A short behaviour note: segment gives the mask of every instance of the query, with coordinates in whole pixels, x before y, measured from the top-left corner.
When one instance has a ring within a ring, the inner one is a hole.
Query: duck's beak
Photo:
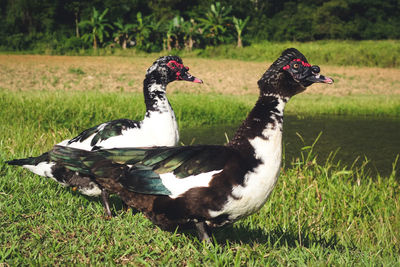
[[[312,73],[314,74],[306,78],[307,81],[314,83],[325,83],[330,84],[334,83],[334,81],[333,79],[322,75],[318,73]]]
[[[178,77],[181,79],[179,80],[183,80],[196,83],[203,83],[203,81],[193,76],[188,72],[186,71],[187,72],[182,72]]]

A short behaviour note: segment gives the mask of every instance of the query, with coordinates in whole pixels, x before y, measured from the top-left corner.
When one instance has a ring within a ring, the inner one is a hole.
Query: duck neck
[[[274,94],[261,94],[255,106],[251,111],[246,119],[238,129],[233,139],[227,145],[240,151],[243,156],[263,161],[266,160],[259,157],[260,154],[267,155],[272,153],[274,154],[278,153],[277,157],[280,157],[281,152],[283,121],[283,113],[285,105],[288,101],[288,97],[284,97]],[[264,151],[256,151],[260,149]]]
[[[173,110],[167,98],[166,93],[166,84],[156,79],[153,79],[151,76],[146,78],[144,81],[144,85],[143,89],[144,97],[146,108],[146,117],[150,117],[154,113],[160,114],[161,113],[170,113],[174,114]]]

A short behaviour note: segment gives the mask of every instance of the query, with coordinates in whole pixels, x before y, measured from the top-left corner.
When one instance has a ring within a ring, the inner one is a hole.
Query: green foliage
[[[398,16],[400,12],[399,6],[393,2],[388,1],[334,0],[315,2],[307,1],[286,1],[281,4],[271,2],[274,7],[267,5],[259,9],[251,25],[253,36],[256,40],[265,40],[265,39],[277,41],[306,41],[326,39],[396,39],[400,38],[400,32],[395,29],[400,26],[400,19],[391,16]],[[266,17],[264,13],[270,13],[270,17]],[[273,10],[272,14],[266,9]]]
[[[232,9],[232,7],[226,7],[222,6],[220,2],[216,2],[215,4],[211,4],[210,8],[204,17],[197,18],[201,22],[200,26],[204,32],[205,38],[210,40],[208,44],[216,45],[225,42],[226,34],[228,27],[228,23],[230,19],[228,16]]]
[[[135,26],[135,38],[137,47],[142,50],[148,50],[150,47],[150,43],[148,39],[151,31],[150,25],[147,21],[151,18],[147,17],[143,18],[141,12],[137,12],[137,18]]]
[[[128,48],[127,47],[127,42],[131,40],[133,31],[133,28],[136,26],[133,24],[124,24],[122,20],[120,19],[116,22],[114,22],[115,29],[113,36],[115,41],[124,49]]]
[[[115,0],[97,1],[88,0],[82,1],[69,1],[65,4],[57,0],[28,1],[22,0],[2,0],[0,7],[0,49],[10,51],[42,50],[52,53],[64,53],[68,50],[75,51],[114,43],[116,37],[120,47],[128,47],[127,40],[132,39],[140,50],[150,52],[182,48],[189,50],[222,44],[232,44],[236,41],[237,45],[244,41],[245,45],[267,41],[308,41],[332,39],[345,40],[363,40],[400,39],[400,7],[395,1],[349,0],[311,1],[306,0],[296,1],[253,1],[235,0],[215,2],[203,1],[164,0],[160,1]],[[90,31],[84,33],[84,44],[70,41],[67,47],[62,43],[72,38],[81,36],[79,25],[86,25]],[[96,10],[104,10],[107,14],[107,21],[100,22],[98,26],[93,25],[93,18],[104,16]],[[172,36],[170,24],[178,17],[182,20],[179,27],[175,27]],[[242,25],[248,29],[244,32],[237,27],[241,21],[245,21],[248,16],[248,21]],[[129,32],[124,26],[135,24],[136,33]],[[97,34],[91,29],[99,28]],[[116,26],[115,30],[111,30],[111,25]]]
[[[166,30],[166,38],[164,44],[163,50],[171,51],[172,48],[177,49],[184,47],[187,51],[191,51],[193,47],[194,43],[194,38],[199,39],[199,27],[194,19],[186,20],[182,16],[177,15],[171,20],[167,23]]]
[[[237,47],[239,47],[239,48],[243,46],[241,38],[242,34],[243,31],[245,27],[248,22],[250,17],[246,17],[245,21],[239,18],[233,17],[233,22],[237,35]]]
[[[107,22],[108,20],[104,18],[108,11],[108,7],[100,14],[94,7],[93,9],[93,13],[90,19],[91,20],[86,20],[79,22],[79,26],[85,29],[89,28],[89,32],[82,35],[82,39],[86,42],[93,43],[93,49],[97,49],[99,44],[100,46],[103,41],[104,41],[104,37],[108,37],[109,35],[108,30],[107,32],[106,28],[113,29],[113,26]]]

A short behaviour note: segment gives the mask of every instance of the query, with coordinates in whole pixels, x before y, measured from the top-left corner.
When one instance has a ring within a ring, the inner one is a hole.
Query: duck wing
[[[109,138],[116,136],[121,135],[124,130],[135,128],[140,128],[140,124],[139,122],[127,119],[118,119],[95,126],[84,131],[79,134],[79,135],[68,141],[68,145],[77,142],[82,142],[93,136],[90,145],[96,149],[96,144]]]
[[[133,192],[146,194],[167,195],[171,194],[170,190],[165,186],[160,176],[163,174],[169,174],[178,179],[188,178],[188,177],[223,169],[232,153],[237,153],[231,148],[223,146],[200,145],[198,146],[166,147],[146,148],[120,148],[92,151],[87,151],[69,147],[59,146],[55,146],[50,153],[50,158],[71,170],[93,176],[94,179],[101,178],[103,182],[108,179],[112,179],[119,182],[127,189]]]

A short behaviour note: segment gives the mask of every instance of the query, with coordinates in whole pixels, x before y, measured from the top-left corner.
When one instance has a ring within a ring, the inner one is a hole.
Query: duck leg
[[[108,192],[104,189],[101,189],[101,195],[102,203],[108,218],[111,218],[112,216],[112,215],[109,204],[109,196]]]
[[[124,202],[122,202],[122,205],[123,211],[128,212],[132,209]]]
[[[197,222],[195,224],[198,234],[200,240],[209,243],[211,242],[211,237],[210,239],[211,232],[209,228],[205,223],[206,222]]]

